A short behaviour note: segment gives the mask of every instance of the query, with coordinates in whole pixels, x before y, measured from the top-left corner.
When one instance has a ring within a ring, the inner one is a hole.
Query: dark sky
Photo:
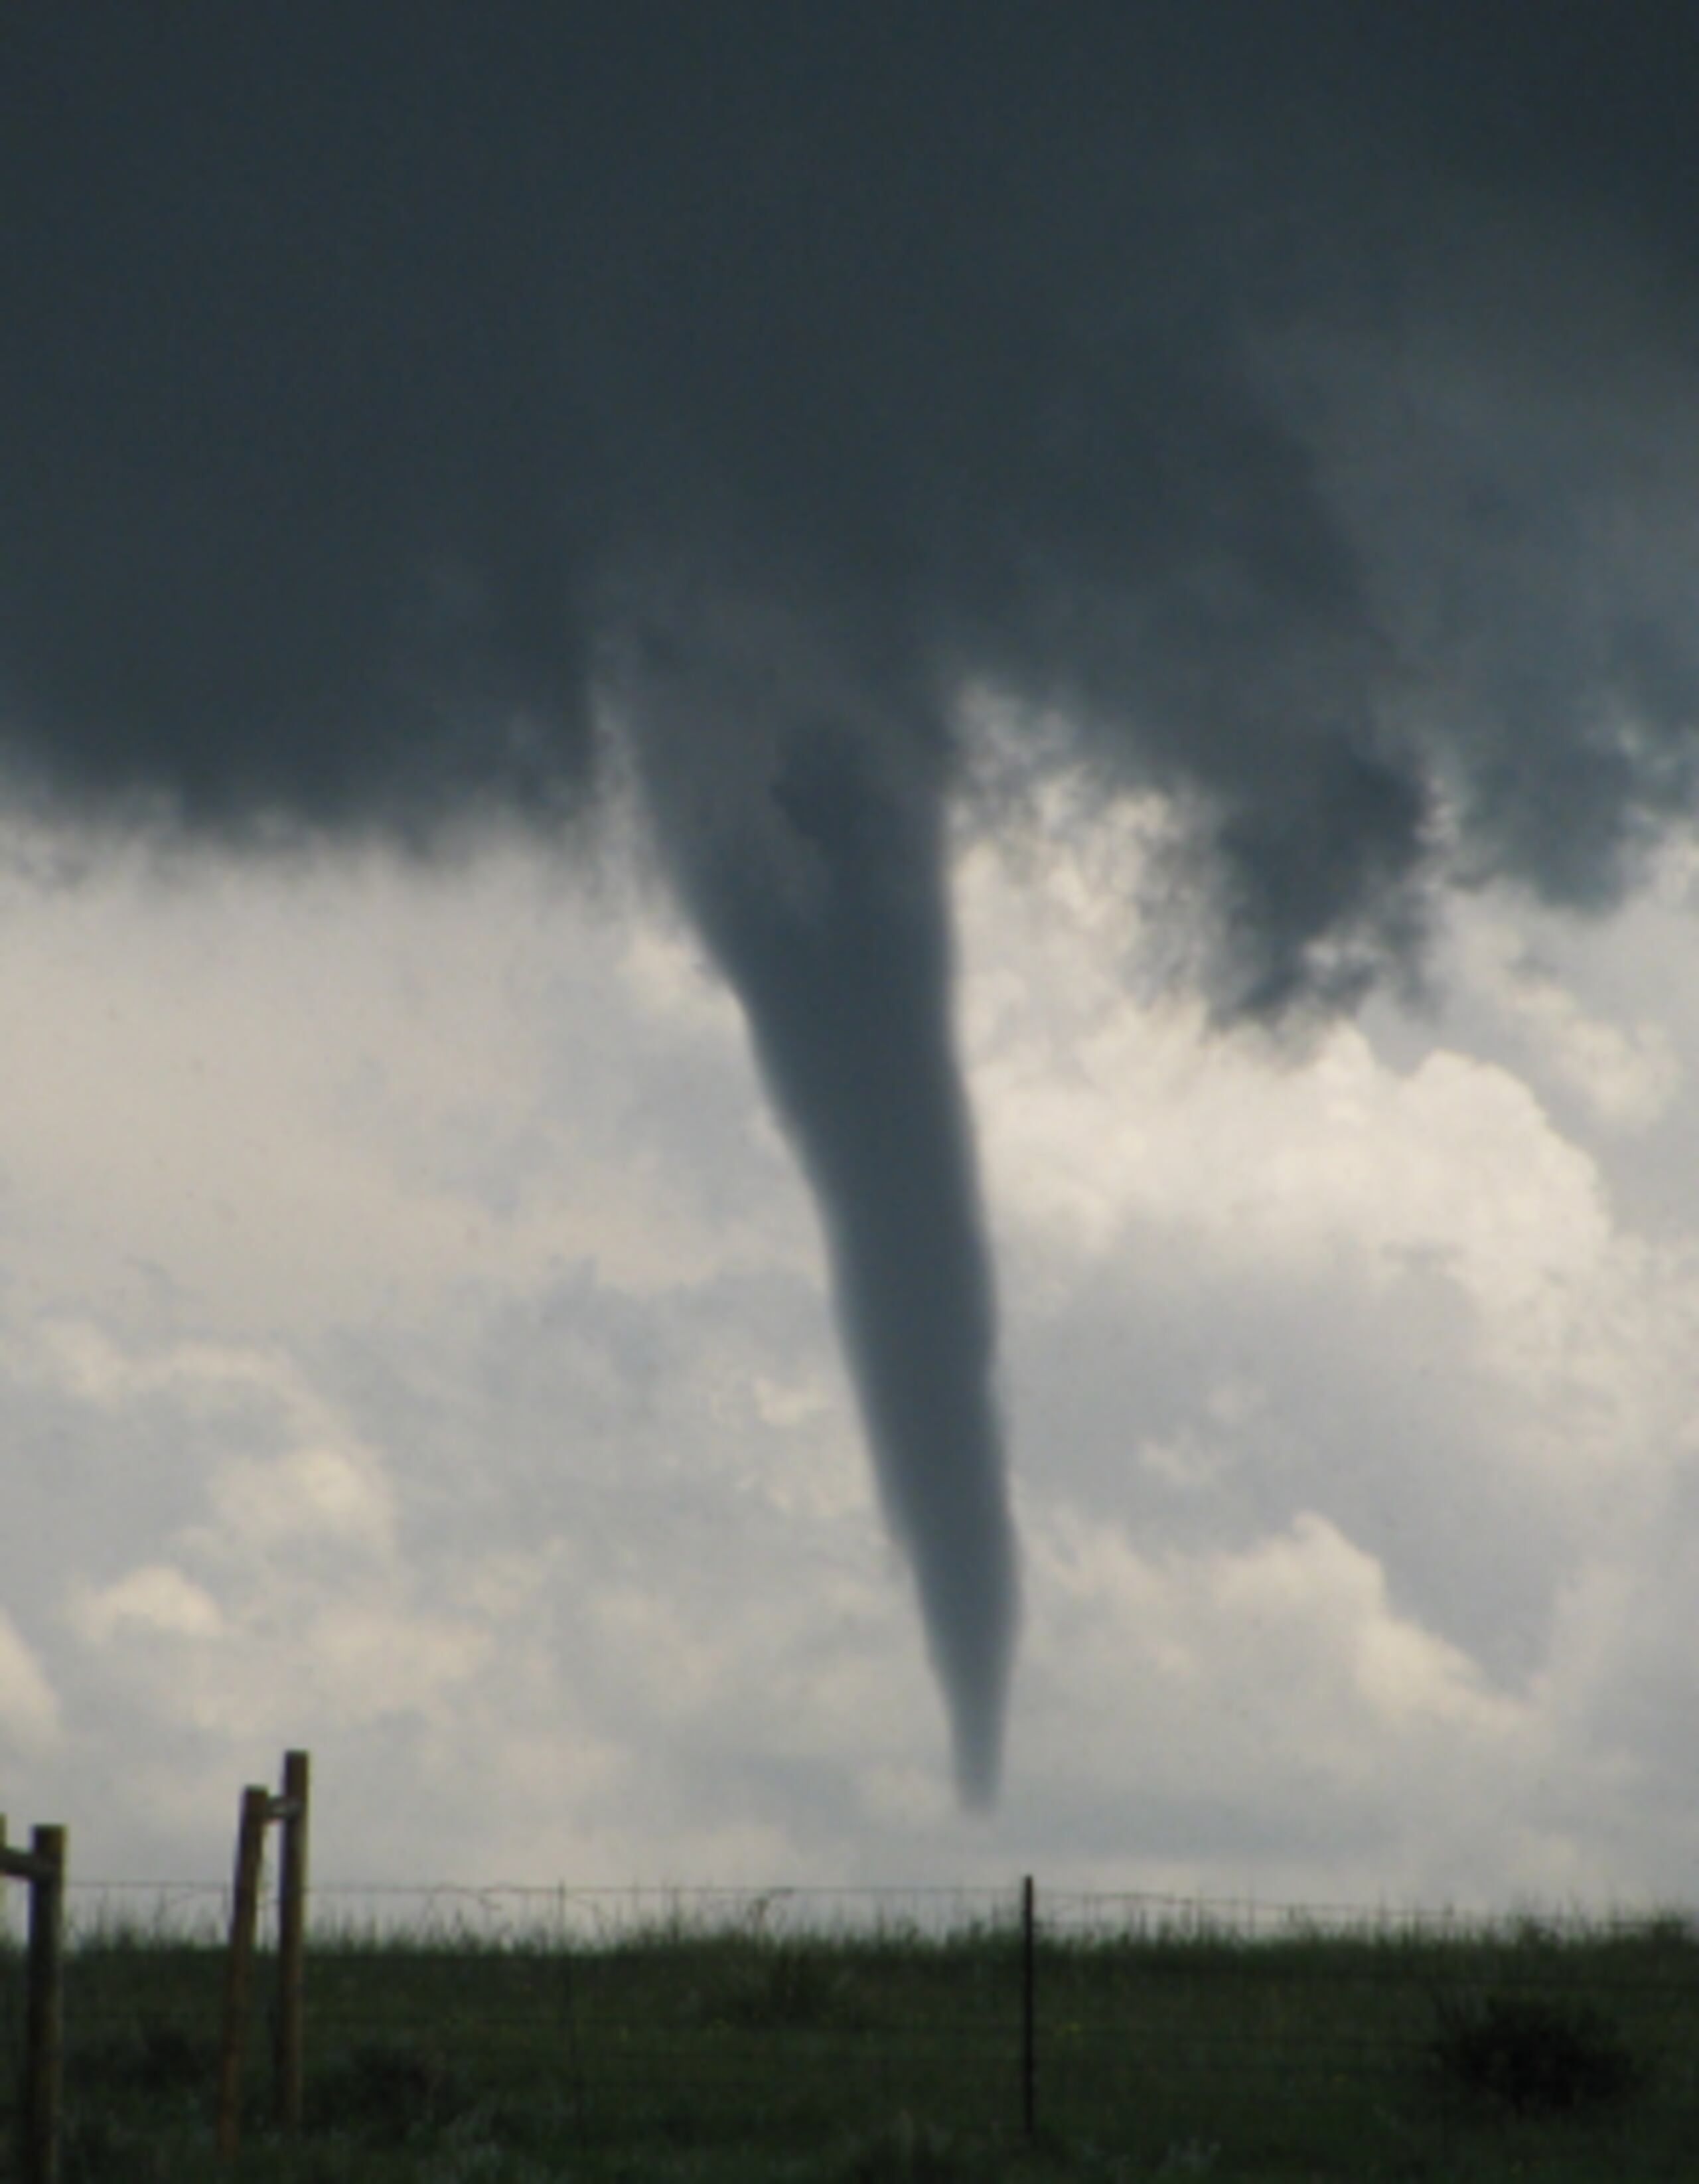
[[[1520,532],[1634,515],[1637,489],[1602,443],[1646,360],[1689,371],[1699,191],[1689,136],[1699,36],[1688,10],[1631,6],[1085,5],[455,7],[9,10],[0,36],[4,442],[0,442],[0,660],[7,735],[27,771],[100,802],[141,793],[198,820],[420,821],[475,789],[535,809],[574,797],[589,765],[584,693],[660,555],[826,621],[872,677],[934,694],[972,677],[1071,705],[1087,748],[1118,772],[1201,793],[1253,1000],[1278,1000],[1317,971],[1318,936],[1398,939],[1439,770],[1458,770],[1484,850],[1574,894],[1605,888],[1636,810],[1685,788],[1695,671],[1687,622],[1661,598],[1591,597],[1558,717],[1529,717],[1540,617],[1565,621],[1574,570],[1502,571]],[[1546,450],[1522,470],[1476,447],[1437,538],[1396,535],[1401,448],[1308,411],[1270,373],[1271,343],[1396,358],[1433,329],[1507,410],[1562,393],[1602,443]],[[1631,268],[1646,306],[1573,383],[1566,304],[1596,330],[1600,265]],[[1342,505],[1318,448],[1384,467],[1375,516]],[[1507,363],[1491,296],[1532,256],[1542,283],[1517,301],[1528,354]],[[1435,630],[1434,598],[1471,584],[1500,632]],[[1404,699],[1423,674],[1447,688],[1415,743]],[[1651,739],[1641,763],[1601,722],[1621,701]]]
[[[664,858],[745,1012],[767,1084],[820,1199],[844,1332],[893,1524],[911,1554],[971,1795],[992,1784],[1016,1599],[991,1373],[995,1326],[968,1123],[950,1053],[943,816],[976,693],[1052,728],[1029,751],[1168,796],[1189,830],[1175,882],[1199,973],[1223,1014],[1350,1001],[1418,957],[1433,888],[1503,873],[1571,903],[1607,902],[1659,816],[1691,801],[1699,662],[1694,626],[1699,24],[1689,11],[1617,5],[1133,4],[398,5],[10,10],[0,40],[0,746],[18,794],[103,822],[209,829],[239,843],[326,828],[428,844],[468,814],[554,829],[594,801],[601,699],[629,737]]]

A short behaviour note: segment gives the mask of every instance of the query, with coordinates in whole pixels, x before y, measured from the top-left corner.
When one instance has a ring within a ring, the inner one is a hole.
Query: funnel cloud
[[[17,802],[102,831],[192,832],[253,855],[303,838],[381,838],[422,855],[470,827],[513,826],[570,845],[615,779],[638,781],[661,861],[744,1011],[763,1079],[818,1201],[838,1315],[888,1522],[912,1567],[968,1798],[994,1788],[1018,1596],[994,1385],[994,1310],[967,1107],[951,1045],[947,828],[1032,822],[1024,792],[1056,766],[1173,813],[1173,919],[1217,1018],[1278,1021],[1352,1005],[1385,977],[1413,978],[1439,894],[1500,877],[1584,909],[1613,901],[1661,827],[1694,808],[1699,588],[1699,206],[1690,152],[1699,59],[1675,16],[1585,0],[1306,9],[1251,0],[896,5],[664,4],[137,8],[12,11],[0,47],[0,781]],[[962,799],[989,710],[1003,738],[995,793]]]
[[[843,1344],[856,1387],[887,1520],[914,1568],[932,1659],[949,1701],[958,1788],[968,1804],[989,1803],[996,1788],[1016,1619],[1015,1557],[994,1392],[994,1311],[966,1103],[952,1046],[942,797],[944,742],[935,722],[910,720],[895,698],[857,687],[853,662],[834,662],[786,626],[722,614],[684,643],[677,610],[668,618],[669,639],[629,675],[620,695],[631,713],[667,857],[698,928],[744,1008],[764,1082],[814,1189],[822,1217]],[[724,802],[727,773],[746,768],[744,792]]]

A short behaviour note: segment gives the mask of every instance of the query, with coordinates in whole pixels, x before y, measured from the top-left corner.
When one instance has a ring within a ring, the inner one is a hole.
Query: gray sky
[[[1687,939],[1696,654],[1694,70],[1680,16],[1646,7],[1317,8],[1141,7],[468,8],[79,10],[0,31],[0,733],[9,1097],[0,1117],[0,1397],[14,1473],[0,1732],[108,1870],[214,1858],[231,1783],[291,1740],[321,1754],[330,1870],[760,1880],[1000,1874],[1314,1894],[1680,1892],[1692,1194]]]
[[[903,1568],[886,1540],[833,1340],[813,1211],[758,1088],[737,1013],[688,929],[655,890],[565,883],[552,860],[498,847],[453,873],[402,870],[381,855],[282,868],[115,856],[68,881],[40,832],[10,838],[0,993],[19,1040],[0,1134],[6,1263],[0,1414],[8,1458],[0,1719],[14,1806],[72,1819],[85,1872],[218,1875],[237,1786],[298,1740],[318,1755],[323,1877],[717,1881],[998,1879],[1030,1865],[1057,1881],[1322,1897],[1639,1899],[1685,1892],[1693,1845],[1685,1719],[1694,1657],[1691,1356],[1698,1297],[1691,856],[1675,853],[1616,920],[1579,926],[1495,889],[1462,901],[1439,950],[1446,1003],[1431,1019],[1378,1006],[1285,1061],[1139,978],[1153,937],[1128,911],[1157,815],[1086,825],[1060,810],[1043,855],[968,846],[954,869],[966,972],[958,1002],[1003,1290],[1003,1373],[1028,1596],[1003,1802],[990,1817],[958,1812]]]

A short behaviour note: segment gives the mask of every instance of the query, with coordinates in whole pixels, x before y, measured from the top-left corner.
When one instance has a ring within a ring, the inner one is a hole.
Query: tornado
[[[302,841],[377,843],[415,856],[499,830],[571,854],[635,778],[677,896],[743,1009],[759,1071],[818,1205],[838,1327],[888,1525],[912,1572],[967,1801],[994,1794],[1019,1610],[995,1377],[996,1318],[969,1117],[954,1045],[947,844],[955,827],[1042,828],[1059,773],[1072,811],[1155,801],[1169,823],[1143,909],[1217,1024],[1318,1018],[1414,982],[1447,890],[1500,881],[1585,912],[1620,899],[1648,844],[1698,811],[1699,198],[1690,186],[1696,67],[1679,21],[1635,26],[1607,0],[1391,9],[1317,0],[1301,34],[1267,0],[952,0],[829,9],[763,0],[521,0],[159,9],[92,4],[6,13],[0,57],[0,802],[108,838],[186,836],[256,858]]]
[[[879,698],[854,688],[855,666],[825,660],[781,617],[733,617],[704,644],[681,643],[676,612],[659,658],[626,692],[664,856],[694,923],[741,1006],[764,1086],[811,1187],[826,1247],[837,1322],[888,1524],[914,1576],[930,1658],[949,1711],[956,1787],[965,1806],[988,1807],[1000,1786],[1005,1714],[1018,1622],[1017,1557],[994,1380],[995,1309],[970,1116],[954,1045],[942,733],[933,725],[879,718]]]

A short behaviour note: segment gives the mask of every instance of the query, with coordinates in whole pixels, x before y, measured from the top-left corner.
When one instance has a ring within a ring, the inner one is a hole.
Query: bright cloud
[[[1695,1790],[1668,1723],[1691,1708],[1699,1531],[1690,1379],[1699,1319],[1699,1199],[1657,1228],[1624,1211],[1691,1125],[1699,1009],[1646,980],[1646,920],[1667,940],[1690,915],[1679,891],[1629,906],[1620,966],[1603,931],[1566,937],[1497,899],[1458,911],[1449,1015],[1373,1011],[1291,1054],[1217,1035],[1145,974],[1148,813],[1089,828],[1076,812],[1010,862],[970,845],[960,869],[963,1030],[1002,1271],[1005,1392],[1027,1540],[1026,1625],[1004,1806],[986,1822],[956,1815],[905,1574],[885,1540],[831,1330],[813,1216],[756,1089],[736,1016],[676,925],[637,896],[582,895],[509,852],[439,875],[355,861],[239,874],[207,860],[162,879],[137,861],[54,886],[10,867],[0,1000],[28,1026],[0,1131],[0,1423],[14,1464],[0,1650],[0,1732],[26,1762],[30,1809],[73,1821],[89,1869],[221,1873],[237,1789],[304,1741],[320,1763],[322,1876],[744,1880],[1006,1878],[1306,1895],[1657,1894],[1687,1869]],[[102,1834],[119,1775],[128,1817]]]

